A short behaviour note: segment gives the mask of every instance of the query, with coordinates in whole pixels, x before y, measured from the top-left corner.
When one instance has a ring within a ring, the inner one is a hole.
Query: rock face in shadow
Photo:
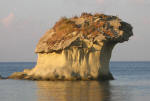
[[[109,64],[111,56],[112,50],[117,43],[121,43],[129,40],[129,37],[133,35],[132,30],[132,26],[115,16],[110,16],[102,14],[94,14],[94,15],[87,13],[82,13],[80,17],[66,18],[65,17],[60,19],[54,26],[54,27],[47,31],[43,37],[40,40],[36,47],[35,51],[38,55],[37,64],[34,68],[30,70],[29,69],[22,71],[24,72],[15,73],[8,77],[9,78],[16,79],[20,79],[43,80],[109,80],[113,79],[113,77],[109,69]]]

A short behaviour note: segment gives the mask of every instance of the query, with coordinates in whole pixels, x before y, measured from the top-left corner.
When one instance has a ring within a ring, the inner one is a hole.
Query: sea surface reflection
[[[0,101],[149,101],[150,97],[150,62],[115,62],[111,63],[111,70],[115,80],[109,81],[109,82],[87,81],[39,81],[17,80],[0,80]],[[18,71],[22,71],[24,68],[29,67],[34,67],[32,66],[36,64],[30,63],[0,63],[0,74],[5,77],[6,77],[12,73]],[[19,68],[22,67],[21,69]]]
[[[105,82],[91,81],[54,81],[56,82],[48,81],[37,81],[36,83],[38,88],[37,89],[37,93],[38,101],[110,101],[111,99],[110,85],[109,82]]]

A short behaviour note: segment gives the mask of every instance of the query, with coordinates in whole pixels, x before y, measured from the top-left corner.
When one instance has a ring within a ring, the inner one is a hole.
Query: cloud
[[[97,3],[102,4],[104,3],[104,0],[96,0]]]
[[[14,13],[10,13],[9,15],[1,20],[1,22],[5,27],[9,27],[13,21],[15,17]]]

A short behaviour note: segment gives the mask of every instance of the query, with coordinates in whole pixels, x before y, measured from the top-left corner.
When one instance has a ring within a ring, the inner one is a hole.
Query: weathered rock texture
[[[115,16],[110,16],[102,14],[96,14],[94,15],[86,13],[81,13],[83,14],[79,17],[74,17],[69,19],[67,18],[63,18],[55,24],[53,28],[47,31],[45,35],[41,38],[35,50],[35,51],[38,55],[37,65],[33,69],[29,70],[24,70],[23,72],[17,73],[12,74],[9,78],[23,79],[42,80],[96,80],[94,79],[106,80],[113,79],[113,77],[109,69],[109,64],[113,47],[118,43],[124,42],[129,40],[129,37],[133,35],[131,25],[123,21],[117,17]]]

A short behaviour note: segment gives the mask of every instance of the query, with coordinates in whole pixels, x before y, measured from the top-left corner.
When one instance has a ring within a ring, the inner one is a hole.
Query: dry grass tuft
[[[75,31],[77,25],[76,25],[74,21],[72,21],[69,19],[65,17],[61,18],[58,22],[57,21],[54,27],[53,28],[56,33],[57,34],[53,34],[51,38],[49,39],[50,41],[48,43],[49,45],[54,44],[57,42],[58,42],[63,39],[65,39],[65,36],[70,33],[74,31]]]
[[[90,13],[83,12],[80,17],[87,18],[88,17],[92,17],[92,14]]]
[[[81,33],[86,36],[90,34],[90,35],[94,36],[102,32],[103,32],[108,35],[112,37],[114,36],[113,32],[110,32],[112,31],[107,29],[109,29],[107,24],[106,21],[108,19],[114,18],[114,16],[112,17],[113,16],[108,16],[103,14],[99,14],[97,13],[93,15],[90,13],[84,13],[86,12],[82,13],[80,17],[75,16],[75,17],[69,19],[65,17],[63,17],[57,22],[56,23],[54,27],[53,28],[56,33],[52,35],[52,36],[49,40],[48,44],[51,46],[53,44],[60,42],[62,40],[69,39],[67,38],[73,37],[68,34],[71,33],[75,31],[78,33],[80,32]],[[79,18],[84,18],[84,22],[81,24],[76,24],[76,20],[77,22]]]

